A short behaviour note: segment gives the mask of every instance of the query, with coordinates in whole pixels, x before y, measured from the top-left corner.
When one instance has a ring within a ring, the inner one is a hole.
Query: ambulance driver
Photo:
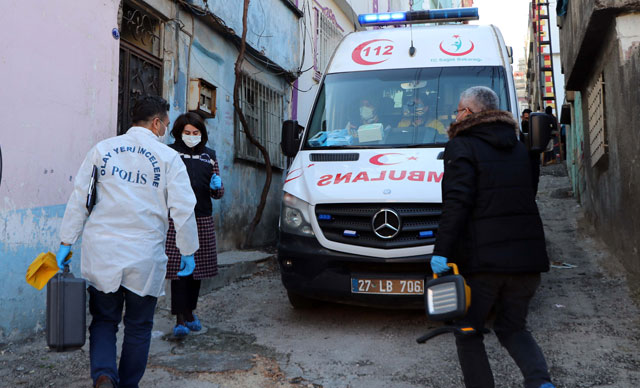
[[[403,119],[398,123],[397,127],[400,128],[414,127],[419,128],[423,127],[425,130],[421,140],[425,143],[446,143],[448,139],[447,131],[443,123],[428,114],[432,104],[425,104],[422,97],[418,93],[403,105]],[[435,98],[431,98],[426,101],[431,102],[435,105]]]
[[[187,276],[194,270],[194,253],[199,247],[194,209],[196,202],[185,166],[178,153],[161,142],[169,124],[167,101],[157,96],[146,96],[138,99],[132,111],[133,126],[123,135],[101,141],[89,151],[76,176],[73,191],[67,205],[60,231],[61,244],[57,256],[58,265],[62,268],[71,245],[82,235],[81,275],[88,281],[89,307],[92,318],[90,329],[90,355],[91,375],[95,387],[137,387],[145,371],[150,343],[157,297],[162,294],[166,269],[165,239],[169,224],[168,217],[170,213],[176,228],[176,243],[181,253],[184,270],[178,275]],[[90,215],[85,205],[93,166],[97,166],[99,173],[96,191],[97,199]],[[119,366],[117,366],[116,336],[124,307],[124,337]]]

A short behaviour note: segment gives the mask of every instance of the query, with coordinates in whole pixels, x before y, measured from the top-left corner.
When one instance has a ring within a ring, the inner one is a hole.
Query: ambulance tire
[[[316,300],[295,293],[287,290],[287,295],[290,303],[294,309],[302,310],[305,309],[310,309],[314,308],[318,306],[320,302]]]

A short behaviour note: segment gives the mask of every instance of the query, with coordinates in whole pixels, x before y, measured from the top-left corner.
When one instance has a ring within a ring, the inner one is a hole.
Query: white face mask
[[[165,127],[165,131],[163,135],[160,135],[156,134],[156,136],[157,140],[163,143],[166,143],[166,136],[169,131],[168,127],[162,123]]]
[[[362,120],[368,120],[372,118],[373,118],[375,109],[371,107],[366,106],[362,106],[361,108],[360,106],[360,115]]]
[[[199,144],[201,141],[201,137],[200,135],[196,136],[188,135],[183,134],[182,137],[183,142],[190,148],[192,148]]]

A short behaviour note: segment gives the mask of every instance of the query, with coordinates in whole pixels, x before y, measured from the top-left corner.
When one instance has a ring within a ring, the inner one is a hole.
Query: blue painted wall
[[[247,38],[247,43],[258,50],[263,52],[266,56],[286,70],[295,70],[299,65],[300,40],[299,35],[298,18],[289,7],[284,4],[284,0],[259,0],[250,2],[247,20],[248,31]],[[227,26],[233,29],[237,35],[241,37],[242,29],[243,1],[239,0],[232,1],[208,1],[208,7],[212,13],[223,19]],[[205,9],[203,0],[194,0],[191,3]]]
[[[571,181],[574,194],[580,201],[585,189],[585,175],[584,165],[585,161],[584,154],[584,124],[582,116],[582,96],[580,92],[576,90],[573,105],[573,111],[572,124],[567,127],[567,163],[569,175]]]
[[[0,247],[1,269],[0,294],[2,298],[0,326],[0,343],[21,337],[44,329],[45,325],[44,316],[45,307],[46,289],[38,290],[26,283],[25,278],[28,265],[41,253],[54,250],[54,254],[59,244],[58,229],[64,213],[65,205],[57,205],[45,207],[0,212]],[[73,254],[71,268],[74,275],[79,276],[80,250],[80,240],[72,248]]]
[[[233,91],[235,76],[234,70],[238,52],[234,45],[213,31],[202,22],[196,21],[189,65],[189,79],[201,78],[217,87],[216,117],[206,120],[209,137],[208,146],[216,151],[223,181],[225,186],[225,196],[220,200],[213,201],[213,213],[217,227],[218,249],[223,250],[237,248],[244,240],[245,227],[252,219],[259,202],[265,178],[264,165],[235,158]],[[280,170],[274,169],[267,205],[252,244],[258,246],[275,242],[281,197],[282,175]],[[260,67],[256,60],[246,59],[246,71],[263,83],[285,94],[285,103],[289,104],[291,88],[280,75],[276,75]],[[286,56],[285,63],[296,63],[300,54],[290,48],[288,39],[265,39],[275,50]],[[287,15],[292,15],[292,11],[285,7],[280,7],[280,14],[270,16],[278,20],[287,20]]]

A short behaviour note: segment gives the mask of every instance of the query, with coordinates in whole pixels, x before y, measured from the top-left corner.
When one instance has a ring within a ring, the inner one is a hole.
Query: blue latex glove
[[[434,255],[431,259],[431,265],[432,271],[436,274],[440,274],[449,271],[450,267],[448,266],[447,265],[447,258],[440,256]]]
[[[182,255],[181,258],[181,265],[180,267],[181,271],[177,273],[177,275],[182,277],[191,275],[193,272],[195,268],[195,261],[193,253],[192,255],[186,255],[188,256]]]
[[[64,269],[65,264],[69,264],[71,259],[67,260],[66,262],[64,261],[67,256],[70,252],[70,250],[71,246],[67,245],[60,244],[59,250],[58,251],[56,255],[56,258],[57,264],[60,269]]]
[[[216,190],[221,188],[222,187],[222,183],[221,179],[217,174],[213,174],[213,175],[210,182],[210,187],[212,190]]]

